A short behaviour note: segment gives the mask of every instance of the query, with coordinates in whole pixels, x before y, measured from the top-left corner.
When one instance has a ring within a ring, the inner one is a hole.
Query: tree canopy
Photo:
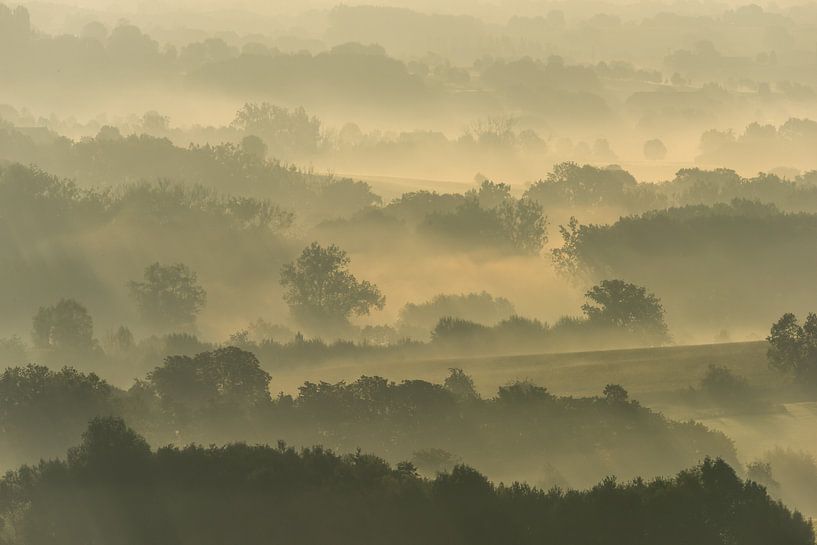
[[[411,462],[391,466],[380,458],[359,452],[342,456],[321,448],[296,450],[281,443],[276,447],[248,445],[165,447],[153,452],[142,438],[117,418],[94,419],[79,444],[63,459],[23,467],[0,478],[0,510],[11,545],[63,545],[160,543],[214,545],[237,539],[247,545],[275,542],[310,545],[317,543],[410,543],[484,545],[499,543],[578,545],[588,543],[666,544],[814,545],[814,530],[803,517],[771,499],[763,487],[751,481],[742,481],[725,461],[711,458],[673,477],[620,483],[612,477],[585,491],[542,490],[520,483],[495,485],[476,469],[461,464],[429,481],[418,476]]]
[[[586,292],[587,302],[581,307],[590,322],[603,326],[612,327],[638,335],[657,343],[663,343],[669,340],[668,328],[664,320],[664,309],[659,299],[644,287],[615,279],[613,280],[604,280]]]
[[[281,284],[286,290],[284,297],[296,319],[306,326],[324,330],[346,326],[351,315],[366,315],[373,309],[382,309],[385,304],[385,298],[374,284],[365,280],[359,281],[348,269],[351,260],[345,251],[333,244],[326,247],[314,242],[304,249],[295,262],[285,265],[281,272]]]
[[[163,265],[157,262],[150,265],[145,269],[143,282],[132,281],[127,284],[138,306],[144,320],[158,330],[172,328],[191,329],[199,312],[206,304],[206,291],[199,285],[196,273],[182,263]]]

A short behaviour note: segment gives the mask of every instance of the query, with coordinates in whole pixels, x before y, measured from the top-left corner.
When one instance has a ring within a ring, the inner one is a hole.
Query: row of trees
[[[488,293],[457,296],[440,296],[422,305],[407,305],[403,310],[396,329],[389,326],[368,326],[357,333],[364,341],[362,347],[348,342],[328,345],[319,340],[307,341],[287,328],[259,322],[252,337],[249,330],[237,331],[228,342],[259,354],[265,361],[281,366],[356,355],[385,356],[389,353],[453,353],[496,352],[509,353],[538,350],[668,344],[671,340],[660,300],[645,288],[619,280],[604,280],[587,292],[582,318],[564,317],[552,325],[516,315],[507,299],[493,299]],[[323,247],[313,242],[295,262],[282,268],[281,280],[294,320],[308,331],[329,336],[354,334],[349,317],[384,308],[385,298],[375,284],[358,280],[348,269],[349,257],[336,246]],[[153,264],[146,269],[143,281],[128,283],[145,320],[154,331],[170,331],[173,336],[189,338],[188,348],[178,345],[176,349],[201,351],[208,347],[191,334],[196,315],[206,301],[206,293],[190,270],[181,264],[167,266]],[[40,308],[33,319],[32,338],[35,348],[47,350],[62,362],[102,355],[94,334],[93,319],[85,306],[72,299],[64,299],[53,305]],[[129,328],[121,327],[106,338],[106,348],[112,357],[132,358],[141,352]],[[25,356],[24,348],[16,355],[9,353],[7,361],[20,362]],[[486,322],[470,321],[467,316],[482,317]],[[413,341],[399,335],[415,335]],[[421,342],[430,336],[432,343]]]
[[[430,243],[427,252],[439,247],[446,251],[479,251],[503,254],[538,255],[548,240],[548,220],[542,204],[529,198],[512,197],[510,185],[483,180],[477,188],[461,194],[444,194],[428,191],[407,192],[381,208],[367,208],[345,218],[327,220],[315,227],[318,233],[333,240],[356,245],[366,244],[369,249],[375,244],[402,244],[416,238]],[[377,233],[378,237],[372,238],[371,232]]]
[[[814,545],[814,530],[803,517],[771,499],[761,485],[740,479],[726,461],[710,458],[674,477],[620,483],[610,477],[587,491],[543,490],[519,483],[496,486],[476,470],[461,464],[429,481],[420,477],[411,463],[403,462],[392,467],[382,459],[361,453],[342,457],[319,447],[297,451],[281,443],[276,447],[235,444],[222,447],[165,447],[154,452],[143,438],[118,419],[94,419],[78,444],[65,458],[20,468],[0,479],[0,509],[9,545],[177,543],[218,544],[234,540],[251,545],[273,541],[297,544],[334,543],[426,543],[431,544],[558,543],[566,545],[613,542],[637,545],[661,544]]]
[[[600,167],[565,162],[555,165],[545,178],[534,183],[526,190],[525,197],[539,203],[551,213],[559,209],[575,211],[577,215],[597,209],[612,210],[616,215],[639,213],[670,206],[711,205],[730,202],[735,199],[756,200],[772,204],[786,211],[817,211],[817,188],[813,171],[790,181],[773,174],[762,173],[748,179],[727,168],[708,170],[697,168],[681,168],[672,180],[657,183],[639,182],[628,172],[616,166]]]
[[[295,395],[271,395],[271,378],[253,354],[231,346],[189,356],[170,356],[126,390],[117,389],[98,377],[69,368],[54,370],[36,365],[7,368],[0,376],[0,462],[9,464],[56,456],[76,440],[90,417],[120,415],[157,444],[198,442],[204,444],[240,440],[273,442],[281,438],[298,445],[321,444],[346,451],[362,447],[379,453],[393,461],[413,459],[423,471],[432,472],[458,458],[477,464],[495,476],[532,479],[548,486],[559,484],[586,485],[610,472],[623,476],[667,474],[711,454],[737,464],[735,448],[726,436],[691,422],[674,422],[632,401],[621,385],[608,385],[600,397],[560,397],[529,381],[516,381],[501,387],[490,397],[481,396],[470,376],[454,368],[442,384],[417,379],[394,382],[378,376],[363,376],[349,383],[304,382]]]

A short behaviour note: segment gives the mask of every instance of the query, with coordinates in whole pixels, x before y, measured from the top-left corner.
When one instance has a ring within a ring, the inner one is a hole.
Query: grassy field
[[[710,364],[724,365],[756,385],[767,385],[779,382],[781,378],[766,366],[766,342],[746,342],[689,346],[529,355],[449,358],[382,363],[349,363],[298,370],[297,373],[273,377],[274,387],[293,392],[303,380],[324,381],[354,380],[362,374],[383,376],[392,380],[419,379],[441,382],[451,367],[461,368],[473,377],[480,392],[484,395],[493,395],[498,387],[514,380],[530,380],[560,395],[598,395],[607,383],[620,383],[636,398],[649,401],[697,384]]]

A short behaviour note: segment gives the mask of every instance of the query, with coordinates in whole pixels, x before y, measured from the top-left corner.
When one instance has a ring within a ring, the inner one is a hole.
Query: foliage
[[[664,310],[659,299],[653,294],[647,292],[646,288],[619,280],[604,280],[586,292],[585,297],[589,300],[581,308],[591,323],[624,331],[659,344],[669,341],[668,329],[664,319]]]
[[[515,253],[537,255],[547,241],[547,220],[540,204],[529,199],[516,200],[507,195],[496,196],[494,188],[486,188],[487,180],[481,188],[479,194],[466,195],[464,201],[452,210],[444,212],[429,212],[419,227],[421,231],[448,243],[473,248],[495,248],[509,250]]]
[[[752,201],[736,200],[728,204],[694,205],[653,211],[634,216],[623,217],[609,225],[572,223],[563,230],[564,245],[552,253],[558,268],[583,280],[596,281],[607,278],[626,278],[638,284],[647,285],[661,295],[662,301],[672,313],[673,321],[693,323],[698,327],[754,325],[773,308],[799,308],[802,304],[802,295],[810,284],[809,270],[817,263],[817,256],[810,242],[817,234],[817,215],[781,213],[775,206]],[[780,290],[779,278],[787,278],[787,290]],[[775,298],[758,298],[758,293],[776,293]]]
[[[543,491],[520,483],[496,486],[475,469],[461,464],[429,481],[418,477],[409,463],[393,468],[382,459],[360,453],[343,457],[318,447],[297,451],[282,444],[276,447],[235,444],[219,447],[166,447],[152,453],[143,439],[116,419],[93,420],[80,445],[63,460],[23,467],[0,480],[0,512],[11,526],[12,544],[44,545],[48,544],[75,545],[96,540],[107,543],[188,542],[210,545],[236,536],[249,545],[274,541],[309,544],[330,541],[341,543],[459,543],[477,545],[504,541],[523,544],[552,541],[568,545],[595,542],[678,545],[687,543],[757,545],[774,542],[783,545],[812,545],[814,531],[801,515],[770,499],[763,487],[741,480],[724,460],[707,458],[699,465],[670,478],[620,484],[610,477],[587,491]],[[322,524],[308,524],[318,518]]]
[[[188,329],[192,328],[197,314],[206,303],[206,292],[199,284],[195,273],[182,263],[163,265],[157,262],[150,265],[144,270],[144,282],[132,281],[128,283],[131,295],[135,299],[145,321],[158,329],[177,328]]]
[[[817,314],[809,313],[803,325],[799,324],[796,316],[791,313],[786,313],[777,322],[772,325],[767,341],[769,342],[768,359],[770,366],[782,372],[790,375],[808,385],[817,385]]]
[[[296,261],[283,267],[281,273],[281,284],[286,289],[285,298],[295,318],[303,324],[315,328],[332,328],[347,325],[350,315],[367,315],[372,308],[381,309],[385,306],[385,298],[374,284],[364,280],[360,281],[347,269],[351,261],[346,252],[333,244],[325,248],[314,241],[310,246],[306,247]]]
[[[62,299],[57,304],[47,307],[41,307],[33,319],[33,329],[32,338],[36,347],[57,350],[65,350],[71,353],[91,351],[97,346],[93,336],[93,321],[87,309],[80,303],[72,299]]]
[[[502,297],[495,297],[486,292],[462,294],[440,294],[423,303],[408,303],[400,310],[399,323],[401,329],[423,329],[424,333],[431,330],[441,318],[448,317],[464,319],[486,324],[494,324],[513,315],[515,311],[512,302]]]
[[[393,462],[410,459],[416,451],[439,448],[478,464],[491,474],[527,478],[539,477],[544,463],[565,482],[584,485],[613,471],[622,476],[659,475],[692,464],[705,455],[721,456],[733,463],[736,458],[734,447],[724,435],[697,424],[671,421],[629,399],[626,394],[608,387],[604,397],[560,397],[529,381],[520,381],[503,386],[491,397],[478,396],[472,378],[456,368],[442,385],[421,380],[390,381],[378,376],[364,376],[350,383],[304,382],[296,396],[280,395],[272,400],[269,393],[270,378],[252,354],[236,348],[222,348],[192,356],[172,356],[124,392],[91,375],[83,375],[69,369],[58,372],[39,367],[11,369],[0,382],[0,445],[4,445],[3,459],[13,462],[51,456],[71,445],[89,418],[97,416],[122,415],[157,444],[246,440],[272,443],[281,438],[298,445],[321,444],[345,450],[363,448],[381,453]]]
[[[227,347],[208,352],[203,352],[193,356],[171,356],[147,375],[147,383],[154,391],[165,415],[171,422],[180,427],[193,426],[203,426],[206,421],[212,426],[217,419],[244,418],[271,401],[268,387],[271,376],[260,367],[259,361],[253,354],[234,347]]]
[[[93,373],[85,374],[69,367],[54,371],[43,366],[31,364],[23,367],[9,367],[0,376],[0,459],[7,463],[21,463],[27,460],[57,456],[70,444],[76,441],[91,417],[119,414],[115,389]]]
[[[316,153],[321,145],[321,122],[314,116],[309,116],[303,107],[291,110],[263,102],[258,104],[254,103],[247,103],[238,111],[232,125],[246,134],[259,136],[265,141],[275,156],[290,157],[303,154]]]

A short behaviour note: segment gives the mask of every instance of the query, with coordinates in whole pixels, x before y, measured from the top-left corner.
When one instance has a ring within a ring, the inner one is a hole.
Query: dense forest
[[[376,456],[360,453],[342,457],[321,448],[297,450],[280,443],[277,448],[237,443],[222,447],[165,447],[153,452],[147,442],[118,419],[93,419],[78,446],[69,450],[66,458],[24,467],[0,479],[0,512],[12,522],[2,530],[21,542],[34,544],[127,543],[219,543],[236,538],[248,544],[269,542],[314,543],[331,540],[341,543],[373,543],[385,540],[396,543],[576,543],[601,542],[704,544],[724,543],[810,545],[815,539],[810,523],[770,498],[760,485],[742,481],[725,461],[709,459],[671,478],[621,483],[609,478],[587,491],[544,490],[517,483],[497,486],[469,466],[459,465],[431,480],[419,477],[410,461],[391,466]]]

